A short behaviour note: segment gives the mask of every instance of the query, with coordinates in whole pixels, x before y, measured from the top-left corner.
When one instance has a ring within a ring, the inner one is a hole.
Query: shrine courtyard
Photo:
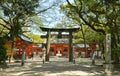
[[[104,74],[104,69],[102,65],[103,61],[104,60],[98,59],[96,59],[96,65],[91,65],[91,59],[89,58],[75,58],[75,63],[71,62],[69,62],[69,58],[67,57],[62,57],[52,56],[51,55],[50,60],[49,62],[45,62],[44,65],[42,60],[39,56],[35,56],[33,60],[32,59],[28,59],[25,61],[25,65],[23,66],[22,67],[20,62],[14,62],[8,63],[8,68],[5,69],[1,69],[0,72],[0,76],[106,76],[105,72]],[[114,69],[112,76],[119,76],[120,74],[119,72],[120,70],[119,68],[115,68],[117,69]]]

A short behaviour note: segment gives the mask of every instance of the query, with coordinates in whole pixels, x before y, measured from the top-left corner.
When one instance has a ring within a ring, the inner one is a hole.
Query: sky
[[[44,26],[47,27],[54,27],[54,25],[60,21],[62,16],[64,15],[60,8],[60,5],[64,3],[67,3],[66,0],[42,0],[40,3],[41,7],[37,10],[39,10],[50,7],[52,4],[57,4],[50,9],[43,13],[39,14],[39,17],[42,21]],[[41,32],[36,30],[34,30],[34,28],[32,28],[30,29],[34,31],[33,32],[37,34],[41,34]],[[73,2],[73,0],[69,0],[72,2]]]
[[[41,14],[41,17],[43,21],[45,26],[50,27],[54,26],[55,23],[57,23],[60,19],[62,14],[60,11],[60,7],[59,7],[63,2],[62,2],[63,0],[58,0],[57,2],[55,2],[56,5],[51,8],[52,8]],[[44,4],[43,6],[45,8],[45,6],[47,7],[51,6],[55,0],[53,1],[53,0],[50,0],[51,1]],[[46,5],[44,6],[44,5]]]

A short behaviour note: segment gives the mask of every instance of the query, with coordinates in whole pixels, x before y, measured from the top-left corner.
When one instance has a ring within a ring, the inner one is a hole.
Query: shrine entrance
[[[57,46],[56,49],[56,56],[62,56],[63,55],[63,51],[62,48],[64,47],[60,46]]]
[[[47,38],[46,43],[46,48],[45,57],[45,61],[49,61],[50,47],[50,43],[51,45],[50,40],[51,36],[51,32],[58,32],[58,34],[56,34],[57,38],[65,38],[65,37],[69,39],[69,44],[68,42],[69,49],[68,49],[65,47],[64,49],[62,45],[55,46],[56,48],[52,50],[55,50],[54,54],[55,56],[58,55],[62,55],[67,54],[68,51],[69,58],[69,62],[73,62],[73,42],[72,41],[73,37],[72,33],[80,29],[81,28],[54,28],[40,27],[41,30],[47,32],[47,34],[43,36],[40,37],[45,38]],[[63,35],[62,32],[66,32],[70,34],[67,35]]]
[[[50,54],[48,55],[53,56],[69,56],[69,44],[63,44],[57,43],[59,44],[50,44]]]

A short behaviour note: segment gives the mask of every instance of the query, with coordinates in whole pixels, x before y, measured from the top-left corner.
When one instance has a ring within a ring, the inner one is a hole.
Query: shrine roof
[[[41,27],[39,28],[43,31],[49,31],[50,30],[52,32],[58,32],[56,31],[66,32],[73,31],[71,32],[76,31],[80,29],[79,27],[75,28],[51,28],[45,27]]]

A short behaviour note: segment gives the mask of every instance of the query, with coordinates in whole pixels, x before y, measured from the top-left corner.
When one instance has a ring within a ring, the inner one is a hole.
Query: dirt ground
[[[91,65],[91,59],[89,58],[75,58],[75,63],[69,62],[69,58],[65,57],[59,57],[53,56],[55,57],[50,57],[50,61],[49,62],[45,62],[44,65],[42,59],[38,56],[36,56],[32,59],[26,59],[25,61],[25,65],[23,66],[22,67],[20,62],[14,62],[8,63],[8,68],[4,69],[0,69],[0,76],[106,76],[105,72],[104,74],[104,69],[102,65],[103,61],[104,60],[98,59],[96,61],[96,65]],[[120,72],[119,74],[120,68],[116,68],[118,69],[113,69],[113,71],[111,72],[113,72],[112,76],[120,76]]]

